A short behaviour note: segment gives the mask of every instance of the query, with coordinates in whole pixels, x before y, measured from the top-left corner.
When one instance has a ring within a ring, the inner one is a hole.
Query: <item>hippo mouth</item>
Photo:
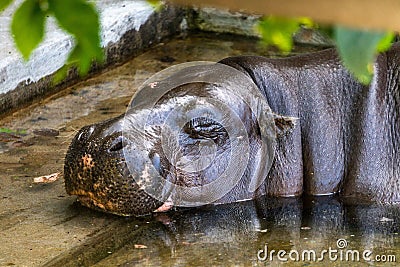
[[[171,209],[174,205],[172,200],[170,198],[165,202],[160,206],[160,207],[153,211],[154,212],[166,212]]]
[[[98,197],[92,192],[87,191],[82,189],[74,189],[68,194],[77,196],[77,200],[81,205],[98,211],[105,212],[122,216],[130,216],[133,214],[130,212],[123,212],[124,207],[112,201],[108,200],[106,195],[104,195],[104,199]],[[172,200],[168,199],[157,207],[153,210],[147,213],[139,214],[135,214],[135,216],[147,215],[152,212],[165,212],[169,210],[174,206]]]
[[[84,190],[75,190],[69,193],[72,195],[76,195],[78,198],[77,197],[78,202],[82,205],[87,207],[90,208],[102,211],[107,211],[113,213],[117,213],[119,207],[110,201],[106,202],[105,203],[96,197],[92,192],[88,192]]]
[[[71,192],[71,195],[76,195],[77,197],[77,201],[82,205],[86,207],[104,212],[104,211],[122,216],[128,216],[131,214],[121,214],[117,205],[113,204],[112,202],[108,202],[104,204],[98,199],[94,196],[94,194],[90,192],[81,191],[79,192]],[[172,200],[168,200],[165,202],[159,207],[152,212],[156,213],[161,212],[166,212],[170,210],[174,206]]]

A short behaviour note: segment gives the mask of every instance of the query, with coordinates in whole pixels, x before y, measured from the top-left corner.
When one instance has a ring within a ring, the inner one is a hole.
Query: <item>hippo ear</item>
[[[248,190],[250,192],[255,192],[263,183],[267,177],[274,160],[276,144],[276,139],[289,133],[295,126],[298,119],[294,117],[284,116],[273,113],[265,99],[258,99],[257,104],[257,116],[261,139],[262,143],[255,156],[254,164],[259,167],[253,169],[257,170],[252,175]]]
[[[294,117],[282,116],[283,115],[274,114],[274,121],[276,128],[276,136],[279,137],[289,134],[294,128],[296,126],[298,118]]]

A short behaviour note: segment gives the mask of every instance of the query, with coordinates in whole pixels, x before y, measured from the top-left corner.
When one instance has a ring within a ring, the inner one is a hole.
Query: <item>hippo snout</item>
[[[68,150],[65,160],[64,173],[66,190],[69,195],[77,195],[80,203],[85,206],[99,210],[120,215],[144,215],[150,213],[160,207],[162,203],[141,190],[130,173],[123,154],[123,148],[127,141],[123,136],[120,126],[122,118],[116,118],[103,122],[83,127],[75,136]]]

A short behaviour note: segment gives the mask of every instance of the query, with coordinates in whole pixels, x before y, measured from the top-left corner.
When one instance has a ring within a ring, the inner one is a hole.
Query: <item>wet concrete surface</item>
[[[322,250],[331,248],[346,253],[347,249],[360,251],[371,250],[374,255],[400,255],[399,233],[400,207],[393,205],[380,205],[344,203],[335,198],[321,198],[305,199],[299,198],[267,199],[187,210],[183,209],[140,218],[123,218],[90,210],[79,205],[75,197],[65,194],[62,176],[64,157],[69,144],[77,130],[82,126],[116,116],[123,113],[134,92],[147,77],[171,65],[194,60],[219,60],[230,55],[255,54],[275,56],[275,52],[258,48],[256,41],[244,38],[198,34],[193,34],[185,38],[177,38],[167,43],[158,45],[149,51],[124,64],[78,84],[1,120],[0,127],[14,131],[0,134],[0,266],[212,266],[276,266],[279,262],[277,252],[282,249],[287,251],[296,250],[300,251],[300,261],[290,260],[285,264],[291,266],[320,266],[328,264],[339,266],[353,266],[366,264],[361,258],[359,262],[339,260],[330,261],[326,253],[323,262],[301,261],[301,250],[316,250],[318,259]],[[35,177],[51,174],[61,172],[61,178],[53,183],[37,184],[33,182]],[[269,250],[276,250],[272,261],[264,258],[266,245]],[[396,266],[395,262],[383,264],[375,261],[367,264],[376,266]],[[338,249],[338,239],[346,240],[348,246]],[[298,53],[312,48],[298,48]]]
[[[13,12],[24,0],[15,0],[4,12],[0,12],[0,36],[2,47],[0,51],[0,117],[7,115],[38,100],[62,90],[68,86],[82,80],[75,67],[69,68],[67,74],[63,80],[55,82],[54,78],[59,75],[58,71],[64,64],[66,59],[74,44],[73,38],[58,27],[55,19],[50,16],[46,24],[44,39],[32,53],[28,61],[24,61],[15,47],[10,30]],[[89,73],[94,74],[104,68],[125,62],[142,52],[149,47],[181,32],[185,13],[183,9],[166,4],[161,9],[157,10],[145,0],[128,1],[114,0],[99,0],[94,2],[100,16],[101,32],[101,45],[104,50],[105,56],[103,64],[93,64]]]

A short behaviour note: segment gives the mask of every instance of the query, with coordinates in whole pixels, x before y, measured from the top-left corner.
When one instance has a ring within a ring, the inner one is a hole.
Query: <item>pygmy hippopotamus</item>
[[[395,43],[390,50],[378,56],[374,65],[374,77],[370,85],[363,85],[356,81],[341,63],[336,51],[332,49],[285,58],[274,59],[257,56],[240,56],[223,59],[218,63],[236,71],[213,70],[214,75],[228,82],[228,86],[222,86],[217,82],[206,82],[194,77],[203,75],[201,70],[189,76],[184,70],[168,78],[163,82],[147,82],[147,90],[138,91],[131,104],[131,109],[119,117],[82,128],[74,138],[66,155],[64,174],[67,193],[79,196],[79,200],[83,205],[119,215],[143,215],[158,210],[166,210],[173,205],[192,206],[233,202],[251,199],[263,195],[278,197],[337,194],[341,197],[361,199],[383,202],[400,202],[400,92],[399,88],[400,66],[400,46]],[[201,161],[197,171],[182,167],[197,161],[200,157],[211,153],[214,158]],[[161,138],[176,135],[176,141],[166,153]],[[157,94],[161,84],[170,88],[152,101],[151,107],[144,105]],[[173,125],[179,131],[162,134],[161,125]],[[194,78],[193,82],[173,83],[182,76]],[[232,116],[241,123],[229,128],[229,121]],[[201,188],[211,184],[213,193],[204,193]],[[176,186],[197,190],[177,193]],[[224,88],[235,85],[240,88],[232,93]],[[157,188],[158,196],[148,191],[150,187]],[[201,201],[187,195],[194,192]],[[217,183],[212,183],[221,178],[228,180]],[[145,121],[141,125],[146,127],[137,127],[139,121]],[[216,110],[221,101],[223,108]],[[213,195],[203,199],[204,194]],[[185,156],[186,162],[179,161]]]

